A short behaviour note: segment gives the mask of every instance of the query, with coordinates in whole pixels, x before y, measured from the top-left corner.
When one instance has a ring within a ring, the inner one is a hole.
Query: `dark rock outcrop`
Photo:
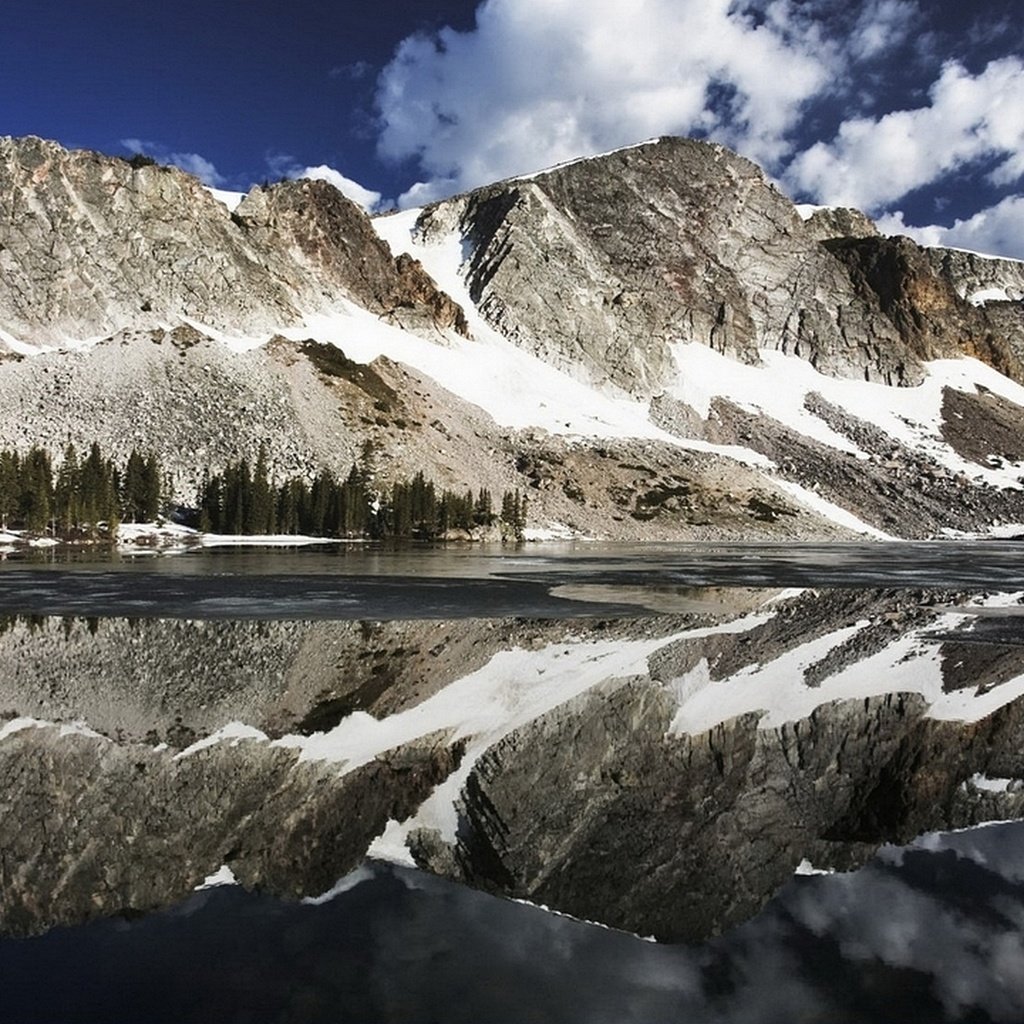
[[[1017,381],[1024,381],[1024,367],[1007,338],[993,331],[982,313],[959,295],[950,278],[936,271],[927,251],[908,238],[899,236],[892,238],[835,239],[825,243],[827,249],[846,265],[858,294],[865,303],[874,306],[892,321],[906,347],[921,361],[967,355],[979,359]]]

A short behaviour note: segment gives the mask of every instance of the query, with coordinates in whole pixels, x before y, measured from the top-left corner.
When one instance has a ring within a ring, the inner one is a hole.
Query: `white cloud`
[[[378,208],[382,197],[380,192],[370,190],[327,165],[308,166],[295,174],[288,176],[325,181],[329,183],[358,205],[368,211],[373,211]]]
[[[397,198],[396,204],[401,210],[423,206],[451,195],[458,191],[456,179],[452,178],[442,178],[426,182],[417,182]]]
[[[213,163],[200,155],[195,153],[171,153],[168,161],[185,171],[198,177],[204,184],[213,187],[223,184],[225,179],[217,170]]]
[[[852,56],[860,60],[872,60],[907,38],[913,26],[918,10],[917,5],[907,0],[871,0],[863,4],[855,25],[847,41],[847,47]]]
[[[1024,259],[1024,195],[1005,196],[1000,202],[965,219],[959,219],[950,227],[932,225],[917,227],[906,224],[903,212],[899,211],[878,218],[877,225],[882,233],[907,235],[923,245],[938,245],[969,249],[989,254]]]
[[[417,35],[405,39],[379,78],[380,154],[390,160],[417,159],[428,179],[418,186],[436,199],[439,190],[466,188],[662,134],[704,132],[771,166],[791,152],[788,137],[808,100],[833,86],[840,47],[824,39],[819,26],[796,0],[772,0],[755,16],[741,12],[732,0],[591,0],[582,11],[579,0],[488,0],[478,8],[476,30],[464,33],[447,28],[435,36]],[[894,17],[907,5],[889,1],[873,5]],[[884,41],[866,37],[861,48],[876,52]]]
[[[930,105],[914,109],[891,112],[877,119],[857,118],[844,121],[832,142],[818,142],[795,159],[786,173],[787,184],[797,192],[809,194],[828,205],[850,205],[871,211],[889,203],[956,170],[986,160],[999,160],[989,177],[995,184],[1010,185],[1024,172],[1024,62],[1015,56],[993,61],[978,76],[972,76],[959,63],[948,62],[929,91]]]
[[[368,211],[373,212],[379,207],[382,199],[381,193],[366,188],[359,183],[349,178],[336,169],[325,164],[304,167],[291,155],[280,153],[274,154],[266,154],[265,160],[272,174],[277,178],[322,180],[331,184],[348,198]]]
[[[159,163],[173,165],[195,176],[207,186],[216,187],[224,184],[226,179],[217,170],[213,163],[199,154],[193,153],[174,152],[159,143],[133,138],[120,139],[121,145],[131,152],[143,154],[151,157]]]

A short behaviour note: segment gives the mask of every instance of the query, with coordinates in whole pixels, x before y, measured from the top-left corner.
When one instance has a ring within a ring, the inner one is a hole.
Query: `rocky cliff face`
[[[858,294],[865,303],[876,308],[893,323],[909,350],[921,361],[968,355],[983,361],[1016,380],[1024,381],[1024,367],[1005,335],[995,332],[982,313],[959,294],[953,279],[942,271],[943,263],[936,269],[936,258],[908,238],[897,237],[892,239],[871,238],[833,239],[825,243],[826,248],[846,265]]]
[[[931,248],[925,250],[925,254],[937,272],[951,282],[959,295],[971,301],[998,301],[1021,302],[1024,298],[1024,262],[1018,260],[1002,259],[956,249]],[[997,299],[992,293],[1001,293]]]
[[[362,211],[325,182],[302,181],[254,189],[233,214],[193,177],[169,166],[139,166],[88,151],[68,151],[53,143],[33,138],[0,140],[0,329],[22,342],[48,343],[102,336],[123,329],[175,324],[187,317],[234,335],[256,335],[301,321],[302,314],[331,307],[345,297],[381,314],[402,307],[417,309],[431,322],[436,314],[448,326],[461,324],[458,310],[396,263]]]
[[[791,202],[770,185],[756,166],[720,147],[691,140],[666,139],[478,190],[426,210],[418,226],[424,237],[458,229],[466,245],[465,275],[473,300],[490,323],[522,345],[593,380],[639,394],[655,394],[671,377],[670,343],[695,340],[742,361],[757,361],[757,349],[767,348],[800,355],[824,373],[905,385],[919,381],[925,352],[851,277],[847,266],[818,243],[839,229],[864,234],[863,216],[854,226],[852,214],[827,226],[803,223]],[[956,350],[957,324],[941,335],[949,351]]]

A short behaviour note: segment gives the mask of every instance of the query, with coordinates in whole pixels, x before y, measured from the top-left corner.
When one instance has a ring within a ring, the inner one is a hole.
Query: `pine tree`
[[[32,447],[21,464],[21,488],[20,517],[27,530],[40,532],[46,529],[51,520],[53,495],[52,472],[49,454],[44,450],[37,447]]]
[[[0,453],[0,528],[7,529],[10,524],[14,522],[19,513],[21,491],[20,474],[20,461],[18,455],[14,452],[5,450]]]
[[[493,500],[489,490],[482,488],[479,492],[473,508],[473,523],[479,526],[489,526],[493,524],[495,517],[493,511]]]
[[[424,539],[433,539],[438,533],[438,509],[434,484],[426,480],[422,471],[418,471],[408,486],[408,496],[410,511],[411,531]]]
[[[223,480],[219,474],[211,477],[208,470],[204,470],[203,480],[200,486],[199,500],[200,514],[200,529],[204,532],[220,533],[223,529]]]
[[[162,500],[161,488],[162,472],[160,463],[156,455],[151,452],[146,457],[143,469],[142,484],[140,499],[140,509],[143,520],[149,522],[155,520],[161,512]]]
[[[364,535],[370,531],[371,508],[365,473],[357,464],[353,465],[341,489],[340,506],[340,534],[348,537]]]
[[[102,465],[102,485],[100,495],[100,521],[104,524],[109,535],[114,536],[122,520],[121,505],[122,482],[120,473],[111,459],[104,459]]]
[[[299,512],[300,502],[295,480],[289,480],[284,483],[277,494],[277,528],[281,533],[295,535],[299,530]]]
[[[82,525],[95,530],[107,511],[107,502],[109,481],[107,464],[103,458],[98,443],[94,441],[86,458],[81,467],[80,505]]]
[[[330,508],[335,495],[336,485],[333,475],[329,469],[324,469],[315,477],[310,496],[310,513],[308,533],[312,536],[324,536],[328,529]]]
[[[144,514],[145,494],[145,462],[137,450],[133,447],[128,458],[123,478],[121,509],[126,522],[136,523],[147,520]]]
[[[65,450],[55,486],[55,516],[60,532],[67,534],[81,525],[81,472],[76,447],[70,442]]]
[[[507,538],[522,542],[524,538],[524,531],[526,519],[526,499],[517,488],[514,492],[504,491],[502,502],[501,521],[503,538]]]
[[[268,476],[267,453],[265,444],[261,444],[251,482],[251,499],[245,514],[245,534],[269,534],[274,532],[275,509],[271,485]]]

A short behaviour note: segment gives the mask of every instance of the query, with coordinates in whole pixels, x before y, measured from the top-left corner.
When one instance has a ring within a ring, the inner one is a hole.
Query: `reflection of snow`
[[[921,694],[928,706],[926,716],[943,721],[976,722],[1024,695],[1024,675],[982,692],[972,687],[944,693],[940,646],[929,634],[951,630],[963,622],[963,611],[954,611],[940,616],[926,627],[899,636],[880,651],[834,672],[815,686],[807,686],[803,672],[868,626],[867,620],[840,629],[795,648],[766,663],[746,667],[729,677],[712,680],[706,661],[668,684],[680,704],[669,733],[697,735],[743,714],[760,713],[759,728],[772,728],[808,718],[817,708],[833,702],[868,699],[894,693]],[[986,599],[985,607],[1014,606],[1019,594],[1000,594]]]
[[[1008,778],[997,778],[989,777],[981,773],[976,773],[968,780],[970,785],[978,790],[996,793],[1006,793],[1013,789],[1020,788],[1022,784],[1020,780]]]
[[[764,615],[748,615],[719,625],[688,630],[671,636],[640,640],[578,641],[570,639],[535,651],[517,650],[498,653],[486,666],[453,684],[420,705],[380,723],[370,718],[380,739],[373,745],[371,733],[359,734],[358,724],[344,728],[351,718],[330,733],[305,740],[288,738],[279,742],[303,746],[303,756],[345,756],[361,749],[347,768],[366,761],[376,747],[378,751],[445,729],[452,739],[467,738],[467,748],[460,767],[435,789],[413,817],[398,828],[391,823],[369,852],[370,856],[402,861],[408,856],[403,837],[414,827],[437,828],[448,841],[454,840],[456,823],[455,804],[475,762],[489,748],[516,729],[599,685],[648,673],[648,658],[656,651],[682,640],[696,640],[710,636],[747,631],[771,618]]]
[[[19,717],[8,720],[0,728],[0,741],[30,728],[57,730],[60,738],[74,735],[98,739],[107,742],[107,738],[87,726],[84,722],[78,721],[68,723],[50,722],[29,717]]]
[[[218,870],[204,879],[204,881],[195,887],[196,891],[223,886],[234,885],[238,884],[237,880],[231,868],[226,864],[221,866]]]

